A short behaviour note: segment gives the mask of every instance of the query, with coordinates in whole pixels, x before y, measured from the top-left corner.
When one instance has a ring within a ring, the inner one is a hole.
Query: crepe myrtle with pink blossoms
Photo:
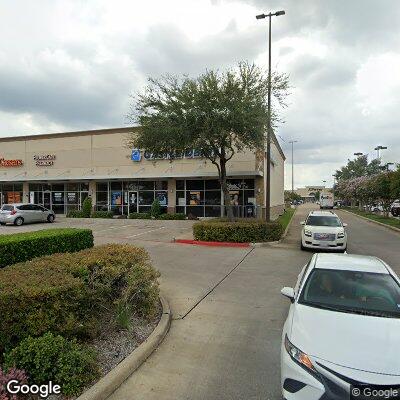
[[[377,203],[381,204],[385,214],[389,214],[391,204],[398,198],[400,197],[400,168],[396,171],[383,172],[370,176],[363,176],[350,179],[340,179],[334,189],[336,197],[340,197],[353,205],[358,204],[361,209],[365,204]]]

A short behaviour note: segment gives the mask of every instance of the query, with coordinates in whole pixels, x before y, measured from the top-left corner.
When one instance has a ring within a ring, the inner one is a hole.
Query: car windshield
[[[315,269],[310,275],[302,291],[299,301],[299,303],[310,306],[334,311],[351,313],[383,317],[393,317],[400,318],[400,288],[398,284],[392,276],[388,274],[348,271],[342,270]]]
[[[10,205],[3,205],[1,209],[3,211],[12,211],[14,208],[14,206]]]
[[[341,222],[338,217],[332,216],[317,216],[311,215],[307,218],[306,225],[313,226],[323,226],[334,227],[338,227],[342,226]]]

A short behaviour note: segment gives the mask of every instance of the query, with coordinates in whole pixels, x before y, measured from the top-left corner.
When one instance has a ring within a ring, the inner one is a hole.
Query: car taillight
[[[13,215],[14,215],[18,212],[14,209],[13,209],[10,214]]]

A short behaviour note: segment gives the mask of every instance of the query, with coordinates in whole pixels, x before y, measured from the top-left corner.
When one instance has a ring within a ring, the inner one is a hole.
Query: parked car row
[[[0,225],[12,224],[20,226],[26,223],[45,222],[52,223],[55,219],[55,215],[52,210],[49,210],[39,205],[27,203],[18,203],[14,204],[5,204],[1,207],[0,212]]]

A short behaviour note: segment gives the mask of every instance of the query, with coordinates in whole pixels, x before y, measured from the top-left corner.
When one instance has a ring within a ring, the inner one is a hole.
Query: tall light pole
[[[354,156],[360,157],[364,155],[364,154],[360,152],[357,152],[353,154],[356,155]]]
[[[292,193],[294,193],[294,143],[295,143],[299,142],[297,140],[293,140],[288,142],[291,144],[291,154],[292,160],[291,158],[292,170]]]
[[[380,150],[388,149],[387,148],[387,146],[383,146],[379,145],[380,146],[375,147],[374,151],[375,149],[377,152],[377,159],[380,160]]]
[[[256,15],[256,19],[262,19],[269,18],[269,47],[268,70],[268,115],[267,138],[267,154],[266,159],[267,163],[266,180],[266,220],[270,222],[270,214],[271,196],[270,192],[271,186],[270,178],[271,174],[271,132],[272,128],[271,123],[271,76],[272,72],[271,65],[271,28],[272,16],[278,16],[285,15],[285,11],[281,10],[273,13]]]

